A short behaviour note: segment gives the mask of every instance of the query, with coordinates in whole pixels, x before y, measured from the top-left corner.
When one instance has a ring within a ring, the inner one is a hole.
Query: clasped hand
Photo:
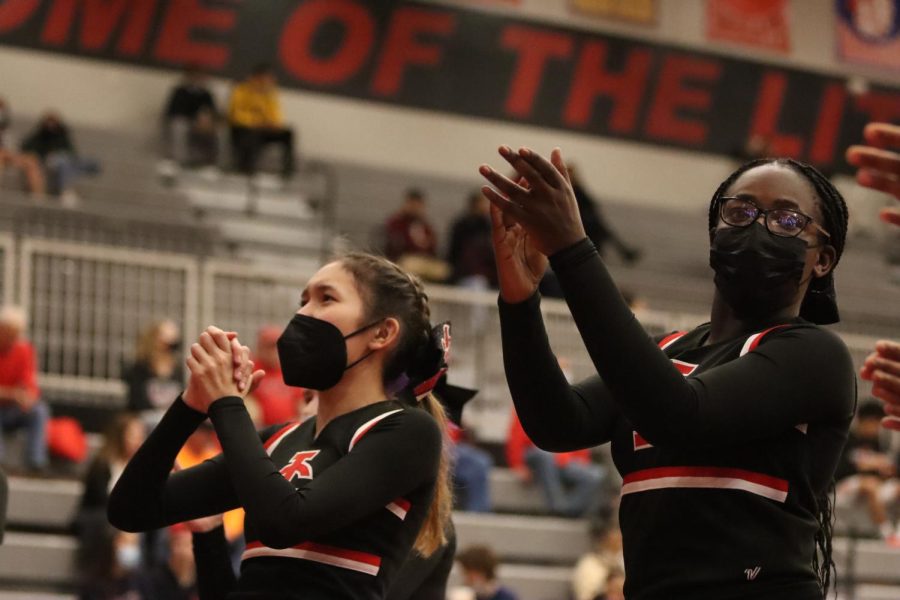
[[[211,325],[199,337],[198,342],[191,345],[190,356],[185,360],[190,372],[188,386],[182,397],[185,403],[198,412],[207,413],[210,405],[217,400],[224,397],[233,396],[244,398],[254,390],[264,375],[264,370],[254,370],[254,364],[250,357],[250,349],[246,346],[242,346],[234,332],[226,332]]]
[[[483,186],[482,191],[491,204],[492,238],[496,258],[501,296],[506,302],[515,303],[524,301],[536,291],[548,265],[548,257],[576,243],[586,236],[567,168],[558,148],[553,150],[550,161],[525,147],[516,153],[506,146],[500,146],[499,153],[516,171],[518,181],[514,181],[486,165],[480,165],[479,172],[495,187]]]

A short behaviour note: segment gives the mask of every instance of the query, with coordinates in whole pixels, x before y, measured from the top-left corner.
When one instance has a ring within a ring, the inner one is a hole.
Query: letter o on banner
[[[23,25],[34,13],[40,4],[39,0],[9,0],[0,4],[0,33],[9,32]]]
[[[357,72],[366,60],[375,38],[375,22],[365,6],[351,0],[313,0],[298,7],[288,20],[282,32],[279,47],[280,59],[286,71],[298,80],[319,85],[337,85],[347,80]],[[316,57],[312,51],[312,44],[316,34],[324,24],[337,20],[345,29],[339,48],[329,57]]]

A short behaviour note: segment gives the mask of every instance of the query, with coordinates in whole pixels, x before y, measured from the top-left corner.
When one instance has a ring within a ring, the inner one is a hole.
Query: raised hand
[[[537,289],[548,265],[548,258],[535,248],[522,226],[505,220],[502,211],[495,205],[491,205],[492,239],[498,273],[498,280],[501,296],[505,302],[513,304],[525,301],[533,295]]]
[[[492,204],[500,210],[507,225],[518,224],[527,236],[529,242],[545,256],[549,256],[576,243],[585,237],[575,197],[560,150],[556,148],[552,151],[550,161],[530,149],[521,148],[516,153],[506,146],[500,146],[499,153],[527,183],[527,187],[515,182],[487,165],[481,165],[479,171],[494,187],[484,186],[483,191]]]
[[[186,361],[190,374],[188,387],[183,396],[184,402],[197,411],[206,413],[210,405],[220,398],[228,396],[238,396],[242,398],[255,389],[264,374],[262,370],[253,371],[253,363],[249,359],[249,348],[240,345],[235,336],[229,339],[229,335],[220,329],[211,326],[201,334],[197,343],[191,345],[191,354]]]
[[[867,357],[860,371],[861,378],[873,382],[872,395],[882,401],[886,415],[882,422],[883,426],[889,429],[900,431],[900,343],[888,341],[879,341],[876,345],[875,351]]]
[[[864,130],[865,145],[854,145],[847,149],[846,157],[848,162],[858,168],[856,179],[859,184],[891,194],[900,201],[900,126],[887,123],[869,123]],[[884,221],[900,226],[900,208],[887,208],[881,211],[881,217]]]

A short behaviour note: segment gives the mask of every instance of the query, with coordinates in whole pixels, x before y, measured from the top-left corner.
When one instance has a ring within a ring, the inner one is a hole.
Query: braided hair
[[[828,242],[835,250],[835,267],[843,252],[846,240],[849,215],[845,199],[828,179],[812,166],[789,158],[763,158],[748,162],[741,166],[719,185],[710,202],[708,215],[710,232],[714,230],[718,222],[720,205],[722,199],[731,186],[741,175],[754,168],[769,164],[791,169],[802,176],[812,185],[819,200],[819,205],[824,221],[824,228],[831,234]],[[815,515],[819,526],[815,536],[816,551],[811,559],[821,588],[826,597],[836,571],[832,555],[832,543],[834,520],[833,510],[834,498],[834,479],[822,497],[815,499],[816,505]],[[826,295],[833,292],[833,268],[827,276],[814,280],[807,292],[807,298],[817,294]]]
[[[432,375],[437,367],[430,321],[430,310],[428,297],[420,280],[385,258],[366,253],[350,252],[336,259],[352,275],[366,307],[363,322],[372,322],[392,316],[400,322],[399,340],[385,360],[383,378],[386,388],[402,376],[415,383]],[[449,482],[450,460],[446,443],[441,456],[434,499],[415,544],[415,550],[427,557],[446,542],[446,532],[452,507],[452,494]],[[439,401],[430,393],[418,404],[436,420],[446,441],[447,421],[445,412]]]

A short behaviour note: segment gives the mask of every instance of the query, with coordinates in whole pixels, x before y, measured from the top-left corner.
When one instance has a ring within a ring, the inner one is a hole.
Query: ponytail
[[[443,405],[429,392],[421,402],[421,407],[434,418],[441,432],[441,436],[443,440],[434,495],[425,520],[419,533],[414,545],[415,550],[424,557],[432,555],[438,548],[447,543],[446,533],[451,513],[453,501],[450,479],[450,457],[447,419]]]

